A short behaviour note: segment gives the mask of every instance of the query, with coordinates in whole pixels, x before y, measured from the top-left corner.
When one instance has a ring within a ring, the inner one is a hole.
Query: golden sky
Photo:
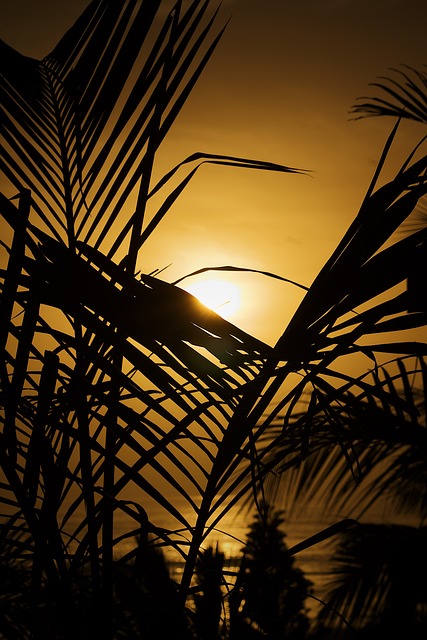
[[[402,63],[420,68],[427,60],[426,41],[427,1],[421,0],[224,0],[218,24],[232,16],[226,32],[181,115],[173,127],[159,159],[158,177],[193,152],[199,151],[255,158],[312,170],[312,176],[275,174],[207,165],[200,169],[181,199],[142,251],[139,267],[146,272],[172,264],[162,275],[169,282],[205,266],[232,265],[274,272],[308,287],[355,215],[362,200],[393,122],[389,118],[350,121],[348,111],[358,96],[373,94],[367,84]],[[15,0],[0,3],[0,36],[24,54],[39,58],[49,52],[89,2],[85,0]],[[301,297],[300,289],[250,273],[230,274],[227,278],[241,288],[242,306],[230,320],[270,343],[276,342]],[[401,164],[421,134],[421,125],[404,123],[393,152],[397,165]]]

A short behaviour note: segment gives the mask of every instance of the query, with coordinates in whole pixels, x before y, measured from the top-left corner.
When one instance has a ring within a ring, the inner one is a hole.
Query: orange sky
[[[162,276],[171,281],[191,271],[207,266],[228,264],[274,272],[282,276],[309,285],[357,212],[392,124],[390,119],[349,120],[348,110],[359,95],[370,95],[368,84],[393,67],[403,63],[418,67],[427,62],[426,39],[427,1],[418,0],[224,0],[221,14],[225,20],[232,14],[226,33],[173,129],[159,158],[158,176],[195,151],[250,157],[313,170],[313,177],[204,166],[198,173],[178,204],[141,253],[140,268],[147,272],[172,264]],[[84,0],[16,0],[0,3],[0,36],[27,56],[44,57],[88,3]],[[301,297],[299,289],[252,274],[230,275],[228,279],[242,287],[243,306],[232,321],[272,344],[278,338]],[[395,146],[395,158],[400,164],[421,134],[421,125],[405,123]]]

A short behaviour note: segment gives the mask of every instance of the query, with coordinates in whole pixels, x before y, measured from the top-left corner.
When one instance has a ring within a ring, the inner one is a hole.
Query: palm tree
[[[93,637],[95,626],[103,639],[114,636],[115,520],[125,514],[132,523],[124,537],[154,540],[179,554],[185,566],[179,589],[179,602],[183,608],[190,597],[193,575],[202,544],[231,507],[256,490],[276,463],[274,452],[283,441],[274,428],[278,414],[285,413],[285,431],[305,391],[310,393],[310,407],[300,424],[305,452],[315,413],[331,406],[325,430],[339,434],[342,404],[352,392],[356,403],[368,398],[394,402],[381,383],[346,373],[347,356],[362,355],[372,362],[384,353],[423,356],[426,347],[405,340],[365,342],[361,339],[426,326],[426,311],[415,307],[405,290],[395,293],[413,273],[414,257],[425,240],[425,227],[394,243],[395,234],[427,191],[425,155],[411,156],[393,180],[379,187],[377,183],[393,133],[359,212],[339,246],[319,274],[275,347],[270,347],[207,310],[186,292],[152,274],[138,273],[138,253],[203,163],[294,173],[296,169],[266,162],[197,152],[172,169],[156,184],[152,185],[153,166],[159,148],[220,39],[222,29],[215,31],[217,13],[209,0],[176,1],[163,19],[165,3],[158,0],[94,0],[49,55],[40,61],[26,58],[3,43],[1,60],[3,145],[0,163],[9,185],[0,199],[7,264],[0,273],[1,402],[0,464],[2,469],[2,544],[9,561],[29,562],[28,588],[35,597],[26,636],[47,633],[45,612],[53,621],[52,636],[57,638]],[[170,517],[168,530],[153,523],[150,506],[153,502]],[[157,210],[150,209],[153,195],[163,193],[165,198]],[[131,563],[138,555],[138,546],[125,559]]]

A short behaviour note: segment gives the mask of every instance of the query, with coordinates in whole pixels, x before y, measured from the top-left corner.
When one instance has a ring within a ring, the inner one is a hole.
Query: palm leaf
[[[427,120],[427,76],[425,72],[403,64],[399,69],[391,69],[395,76],[380,77],[381,82],[372,83],[371,85],[381,90],[381,94],[386,94],[384,98],[375,97],[371,98],[365,97],[359,98],[357,104],[352,107],[351,113],[356,114],[358,118],[372,116],[386,115],[396,117],[401,117],[417,121],[425,124]]]
[[[179,2],[160,33],[146,61],[140,54],[149,34],[154,31],[155,19],[161,3],[157,1],[145,2],[138,7],[136,1],[120,2],[94,2],[50,54],[37,63],[23,58],[9,49],[2,66],[5,132],[9,144],[4,169],[17,190],[27,185],[31,188],[37,213],[47,222],[43,209],[65,229],[71,238],[87,233],[78,220],[82,215],[93,231],[91,217],[103,228],[107,217],[113,218],[143,173],[149,172],[152,161],[143,150],[147,140],[154,137],[154,128],[158,127],[150,114],[155,104],[165,116],[160,136],[156,138],[156,148],[166,134],[183,103],[185,97],[213,50],[214,44],[209,47],[198,68],[187,77],[186,71],[203,46],[212,25],[212,19],[200,34],[196,34],[209,3],[194,2],[181,18]],[[22,92],[22,76],[12,73],[17,68],[31,74],[38,91],[29,95],[28,87]],[[115,145],[132,120],[131,128],[123,140],[118,154]],[[18,137],[21,123],[25,123],[25,145],[21,148],[22,137]],[[169,50],[177,40],[182,40],[170,56]],[[133,68],[133,88],[129,86],[128,78]],[[158,77],[165,67],[168,78]],[[10,161],[14,156],[16,172]],[[172,22],[176,31],[171,37]],[[169,77],[174,79],[167,88]],[[10,59],[15,65],[10,70]],[[112,193],[116,202],[111,204]]]
[[[364,394],[357,396],[345,392],[342,397],[331,395],[319,409],[311,423],[308,449],[305,443],[307,423],[304,413],[293,415],[289,422],[278,422],[270,434],[271,439],[276,428],[281,434],[266,456],[266,463],[280,475],[270,479],[270,491],[290,508],[292,503],[324,502],[333,512],[346,510],[360,516],[378,500],[385,500],[396,509],[418,514],[420,518],[426,517],[423,485],[425,478],[425,411],[422,404],[422,391],[412,387],[411,378],[426,371],[424,361],[420,360],[418,367],[408,368],[403,359],[398,359],[398,373],[391,377],[385,367],[381,369],[382,377],[375,375],[377,396],[371,395],[367,386]],[[339,428],[335,431],[331,429],[331,414]],[[348,453],[348,458],[342,455],[343,446]],[[405,390],[403,400],[399,382]],[[381,387],[384,391],[382,397],[377,393]]]
[[[425,554],[424,549],[426,532],[425,528],[412,528],[407,526],[364,524],[342,533],[338,544],[333,552],[331,572],[326,597],[328,604],[324,609],[319,620],[323,623],[333,620],[334,627],[338,623],[330,609],[338,609],[357,631],[369,625],[377,635],[387,634],[392,629],[397,632],[400,628],[403,633],[420,633],[424,624],[423,615],[418,617],[416,611],[424,600],[422,584],[422,576],[425,564]]]

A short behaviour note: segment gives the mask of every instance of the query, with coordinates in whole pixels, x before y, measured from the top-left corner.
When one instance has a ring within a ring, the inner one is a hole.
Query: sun
[[[228,318],[238,311],[240,304],[240,292],[238,287],[229,282],[218,279],[207,279],[191,283],[184,287],[187,291],[197,298],[206,306],[225,318]]]

